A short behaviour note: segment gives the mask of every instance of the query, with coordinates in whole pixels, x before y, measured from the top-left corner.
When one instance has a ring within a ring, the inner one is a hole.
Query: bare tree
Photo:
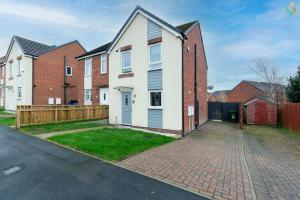
[[[282,102],[285,95],[284,96],[285,91],[284,90],[283,83],[284,77],[279,75],[278,68],[279,67],[271,63],[266,59],[262,57],[258,57],[253,60],[253,64],[251,66],[251,70],[257,75],[260,80],[267,83],[270,88],[269,90],[265,91],[265,95],[268,99],[270,101],[277,104]]]

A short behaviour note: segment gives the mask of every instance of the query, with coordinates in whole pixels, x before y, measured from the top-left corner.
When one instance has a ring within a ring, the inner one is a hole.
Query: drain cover
[[[10,175],[17,172],[21,170],[21,167],[19,166],[16,166],[12,167],[3,171],[3,174],[6,175]]]

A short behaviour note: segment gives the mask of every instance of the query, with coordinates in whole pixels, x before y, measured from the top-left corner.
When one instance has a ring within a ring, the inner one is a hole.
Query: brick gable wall
[[[207,121],[207,66],[205,56],[204,48],[199,24],[194,26],[192,30],[187,33],[187,39],[184,45],[184,78],[183,82],[184,91],[183,89],[184,101],[184,132],[189,132],[195,128],[195,118],[193,115],[189,120],[188,113],[188,106],[194,106],[196,114],[195,95],[195,62],[195,49],[196,47],[197,79],[197,99],[199,102],[199,110],[198,108],[199,116],[199,125],[200,125]]]
[[[101,68],[100,61],[100,55],[97,55],[92,57],[92,103],[95,105],[99,104],[99,88],[106,87],[108,87],[109,81],[109,56],[107,56],[107,73],[105,74],[101,74],[100,71],[100,66]],[[82,105],[84,104],[84,71],[85,59],[83,59],[78,61],[78,70],[79,74],[78,81],[78,96],[79,104]]]
[[[241,82],[228,94],[226,98],[226,102],[243,102],[243,103],[248,100],[259,95],[261,95],[264,93],[262,92],[256,88],[245,82]]]
[[[43,54],[34,60],[34,83],[33,104],[38,105],[44,105],[48,104],[48,98],[61,98],[62,105],[64,102],[64,78],[65,74],[64,61],[64,56],[66,56],[66,65],[72,66],[72,76],[66,77],[66,81],[70,87],[67,87],[66,94],[66,101],[67,105],[71,100],[78,100],[78,96],[77,92],[78,90],[77,85],[79,74],[78,67],[78,63],[75,57],[86,52],[78,43],[74,42],[61,47],[47,53]]]

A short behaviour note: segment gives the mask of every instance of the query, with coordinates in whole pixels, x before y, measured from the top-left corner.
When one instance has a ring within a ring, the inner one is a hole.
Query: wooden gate
[[[237,120],[236,118],[237,123],[239,119],[239,110],[240,104],[238,103],[233,103],[215,102],[208,102],[208,119],[211,120],[215,120],[230,121],[230,112],[235,112],[236,114]]]

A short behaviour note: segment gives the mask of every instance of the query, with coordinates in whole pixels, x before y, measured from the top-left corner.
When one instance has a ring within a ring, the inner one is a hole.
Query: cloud
[[[76,17],[70,14],[69,14],[65,11],[58,8],[54,8],[34,5],[27,4],[21,3],[17,3],[6,1],[1,1],[0,4],[0,14],[15,16],[21,18],[29,20],[35,20],[46,23],[51,23],[69,26],[76,27],[84,27]]]

